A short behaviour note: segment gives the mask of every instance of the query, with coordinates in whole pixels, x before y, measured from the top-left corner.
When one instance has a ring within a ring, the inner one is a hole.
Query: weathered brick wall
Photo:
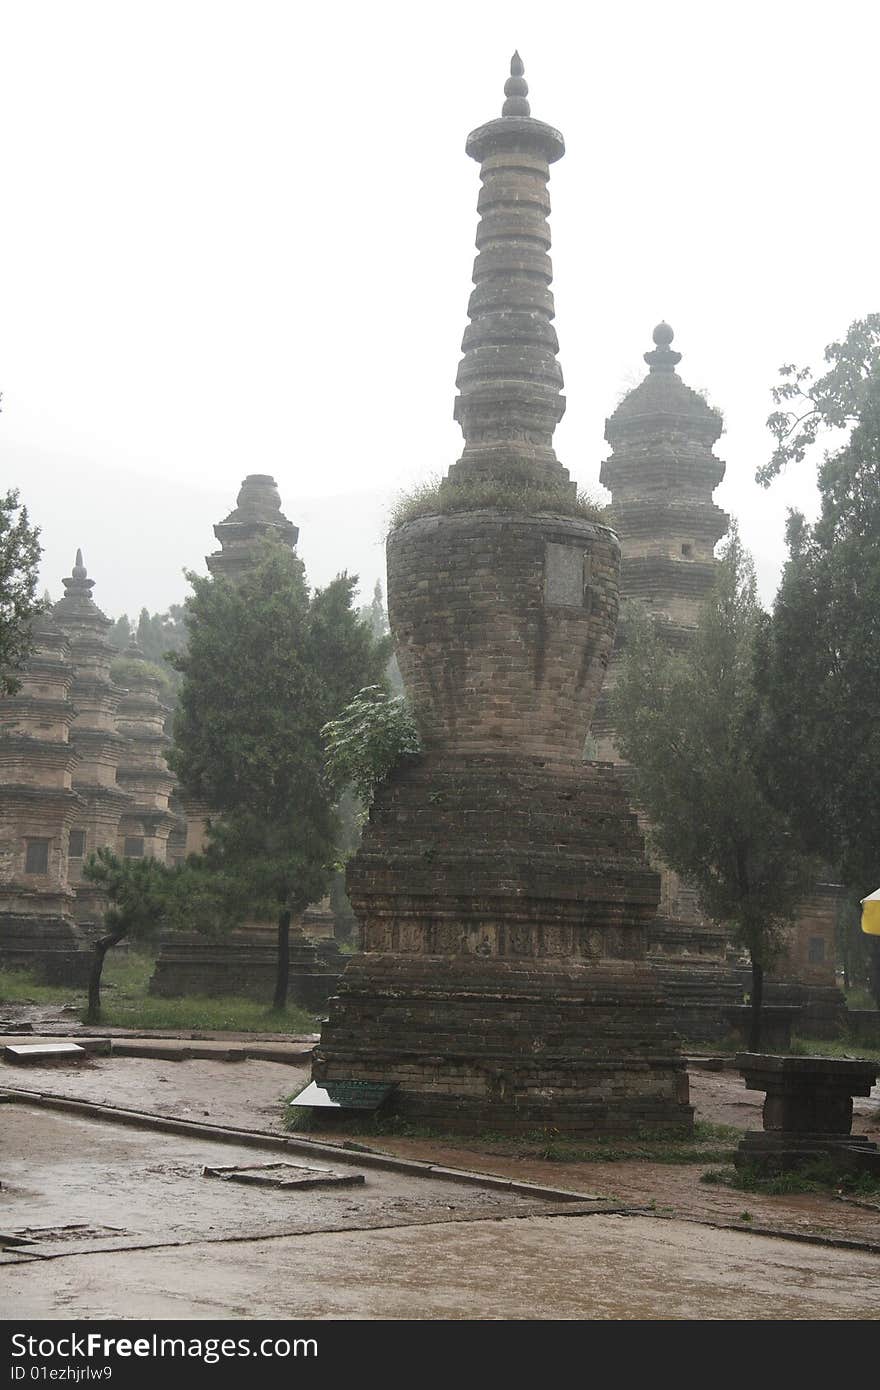
[[[427,745],[442,744],[451,751],[489,751],[503,748],[542,756],[579,757],[614,635],[617,613],[617,539],[609,529],[581,519],[549,516],[530,517],[481,511],[420,519],[395,530],[388,543],[389,611],[401,672]]]

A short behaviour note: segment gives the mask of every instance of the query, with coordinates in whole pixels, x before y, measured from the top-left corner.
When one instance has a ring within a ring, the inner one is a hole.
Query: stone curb
[[[677,1212],[671,1216],[646,1209],[634,1214],[646,1215],[659,1220],[679,1220],[712,1228],[824,1247],[848,1250],[859,1253],[880,1254],[880,1242],[860,1240],[848,1237],[825,1236],[815,1233],[792,1230],[784,1230],[747,1223],[692,1216]]]
[[[167,1133],[173,1133],[261,1149],[303,1153],[350,1165],[400,1173],[413,1177],[428,1177],[459,1184],[477,1186],[490,1190],[506,1190],[524,1196],[561,1202],[606,1202],[603,1197],[451,1168],[424,1161],[405,1159],[380,1153],[357,1151],[313,1140],[288,1138],[259,1131],[243,1130],[152,1114],[15,1087],[5,1087],[0,1094],[0,1102],[31,1104],[45,1108]]]

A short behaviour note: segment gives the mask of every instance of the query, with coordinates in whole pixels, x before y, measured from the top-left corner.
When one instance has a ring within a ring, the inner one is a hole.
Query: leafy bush
[[[361,690],[336,719],[326,724],[322,730],[326,751],[326,766],[332,781],[339,786],[351,784],[357,796],[366,804],[371,802],[376,785],[384,779],[403,756],[422,751],[417,727],[403,699],[393,698],[380,686],[369,686]]]

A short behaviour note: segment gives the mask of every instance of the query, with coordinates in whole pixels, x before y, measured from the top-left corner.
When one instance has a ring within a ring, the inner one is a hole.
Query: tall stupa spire
[[[474,287],[468,307],[469,323],[462,342],[463,356],[458,368],[455,414],[465,438],[464,454],[450,471],[449,480],[500,479],[536,485],[575,486],[557,460],[552,445],[553,432],[565,409],[562,372],[556,358],[558,343],[552,321],[555,313],[551,282],[548,179],[549,165],[564,155],[564,139],[556,129],[531,117],[522,59],[513,54],[501,116],[470,132],[465,151],[481,164],[482,187],[478,202],[477,254],[473,272]]]

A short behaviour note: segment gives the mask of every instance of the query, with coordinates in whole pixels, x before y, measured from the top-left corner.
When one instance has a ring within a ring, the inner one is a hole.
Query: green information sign
[[[389,1097],[394,1085],[353,1080],[328,1082],[321,1086],[314,1082],[290,1102],[291,1107],[329,1108],[342,1110],[377,1111]]]

